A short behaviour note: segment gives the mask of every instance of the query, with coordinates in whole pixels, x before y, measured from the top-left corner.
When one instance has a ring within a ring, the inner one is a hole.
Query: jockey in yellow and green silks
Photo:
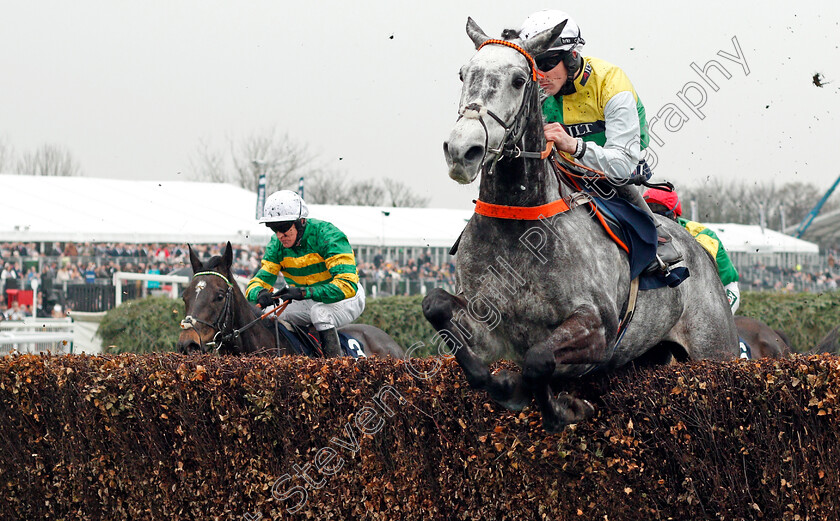
[[[682,260],[682,256],[673,245],[667,232],[659,225],[642,198],[637,185],[650,178],[652,172],[642,157],[642,152],[648,145],[648,131],[644,107],[629,78],[621,68],[598,58],[582,56],[580,51],[585,42],[578,26],[565,11],[545,10],[529,15],[519,32],[521,38],[526,39],[565,23],[560,35],[547,49],[533,58],[540,72],[539,84],[546,97],[541,108],[546,122],[544,129],[546,140],[554,142],[556,149],[569,154],[584,166],[603,172],[619,196],[650,216],[657,230],[658,239],[657,252],[658,261],[654,261],[647,270],[663,269]]]

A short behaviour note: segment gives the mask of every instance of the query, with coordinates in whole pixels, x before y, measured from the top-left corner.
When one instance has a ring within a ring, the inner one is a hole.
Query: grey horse
[[[546,219],[502,218],[475,213],[461,236],[456,263],[459,292],[456,296],[437,288],[423,299],[423,312],[466,374],[470,386],[487,391],[493,399],[510,409],[519,410],[535,400],[541,410],[546,431],[556,432],[593,414],[592,404],[563,392],[565,380],[596,371],[611,371],[632,361],[727,359],[739,357],[736,329],[716,267],[700,245],[673,220],[660,219],[684,257],[691,276],[677,287],[639,292],[634,315],[617,344],[619,325],[629,302],[631,282],[628,259],[582,205]],[[524,41],[513,31],[504,31],[503,40],[492,40],[469,18],[466,29],[478,51],[461,70],[462,85],[459,118],[444,147],[450,178],[467,185],[480,175],[479,202],[538,213],[558,199],[561,186],[548,162],[533,152],[546,150],[533,58],[561,33],[563,24]],[[523,371],[492,373],[487,365],[499,359],[513,360]]]

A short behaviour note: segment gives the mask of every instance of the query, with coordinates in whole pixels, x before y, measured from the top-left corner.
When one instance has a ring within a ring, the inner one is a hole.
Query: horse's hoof
[[[523,389],[520,374],[502,370],[494,376],[494,385],[488,391],[492,399],[504,407],[509,410],[518,411],[523,410],[530,402],[532,396]]]
[[[594,406],[587,400],[576,398],[566,393],[562,393],[551,401],[551,410],[549,414],[543,413],[543,426],[546,431],[550,433],[558,433],[563,431],[566,426],[580,422],[592,417],[595,412]]]
[[[557,398],[558,406],[562,407],[565,411],[565,419],[568,424],[576,423],[591,418],[595,412],[594,406],[587,400],[576,398],[571,395],[566,393],[562,393]]]

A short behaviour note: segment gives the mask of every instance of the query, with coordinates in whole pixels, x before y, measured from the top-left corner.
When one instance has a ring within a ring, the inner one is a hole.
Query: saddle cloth
[[[739,337],[739,346],[740,350],[739,359],[745,359],[750,360],[753,358],[752,355],[751,348],[747,342],[743,338]]]
[[[643,274],[644,269],[655,259],[658,237],[655,226],[648,214],[631,203],[619,197],[604,199],[588,194],[595,206],[596,217],[616,244],[628,254],[630,266],[630,279],[640,277],[639,290],[648,290],[668,286],[675,287],[690,275],[687,267],[672,268],[668,276],[658,270],[651,274]]]
[[[322,352],[321,343],[316,333],[302,327],[284,322],[279,322],[276,327],[280,334],[284,336],[297,354],[315,358],[320,357]],[[361,342],[357,339],[339,330],[338,334],[342,350],[345,356],[349,356],[357,359],[366,357]]]

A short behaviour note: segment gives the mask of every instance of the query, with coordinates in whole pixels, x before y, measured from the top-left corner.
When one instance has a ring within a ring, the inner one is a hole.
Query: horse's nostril
[[[450,157],[449,148],[449,144],[448,142],[444,142],[443,147],[443,149],[445,157],[449,158]]]
[[[464,157],[466,160],[471,162],[481,158],[483,154],[484,150],[483,146],[476,145],[469,148],[465,154]]]

